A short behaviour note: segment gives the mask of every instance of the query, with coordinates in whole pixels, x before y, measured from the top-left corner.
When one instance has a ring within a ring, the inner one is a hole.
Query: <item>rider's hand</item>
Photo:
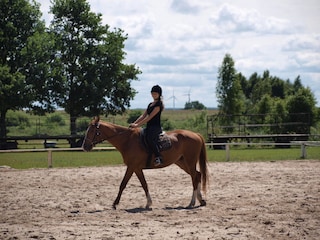
[[[135,123],[131,123],[129,126],[129,128],[137,128],[138,126],[139,125]]]

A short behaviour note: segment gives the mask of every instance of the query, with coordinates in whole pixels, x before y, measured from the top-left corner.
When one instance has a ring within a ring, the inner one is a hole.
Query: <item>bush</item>
[[[77,130],[76,128],[77,133],[82,133],[86,132],[86,131],[88,127],[88,123],[89,125],[88,121],[84,120],[79,120],[81,121],[77,122]]]
[[[30,125],[29,118],[22,112],[14,112],[10,111],[7,113],[6,122],[7,126],[10,127],[15,127],[19,126],[20,128],[29,127]]]
[[[53,114],[55,115],[52,115],[46,118],[46,123],[49,124],[55,124],[63,126],[65,125],[65,122],[61,115],[57,114]]]
[[[129,124],[134,122],[142,113],[140,110],[132,110],[131,112],[130,110],[129,116],[127,122],[128,124],[129,122]]]

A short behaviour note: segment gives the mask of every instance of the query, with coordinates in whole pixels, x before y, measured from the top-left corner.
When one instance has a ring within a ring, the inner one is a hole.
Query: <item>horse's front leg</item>
[[[122,181],[120,185],[118,194],[116,199],[113,204],[113,208],[116,209],[116,206],[119,204],[122,193],[131,177],[133,173],[133,171],[127,167],[127,169]]]
[[[145,194],[147,198],[147,202],[146,209],[150,209],[150,207],[152,204],[151,196],[150,195],[148,190],[148,186],[143,173],[142,169],[141,169],[137,171],[135,171],[135,172],[145,192]]]

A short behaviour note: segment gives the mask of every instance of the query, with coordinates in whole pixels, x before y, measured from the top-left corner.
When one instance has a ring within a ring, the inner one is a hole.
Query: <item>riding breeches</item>
[[[157,142],[158,142],[159,135],[162,131],[162,129],[158,127],[154,126],[153,126],[146,128],[146,138],[149,146],[151,150],[155,155],[155,157],[160,157],[160,153]]]

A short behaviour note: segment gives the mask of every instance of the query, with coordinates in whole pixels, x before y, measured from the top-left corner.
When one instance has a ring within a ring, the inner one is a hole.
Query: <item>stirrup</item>
[[[157,166],[161,165],[162,163],[161,157],[156,157],[155,160],[154,165]]]

